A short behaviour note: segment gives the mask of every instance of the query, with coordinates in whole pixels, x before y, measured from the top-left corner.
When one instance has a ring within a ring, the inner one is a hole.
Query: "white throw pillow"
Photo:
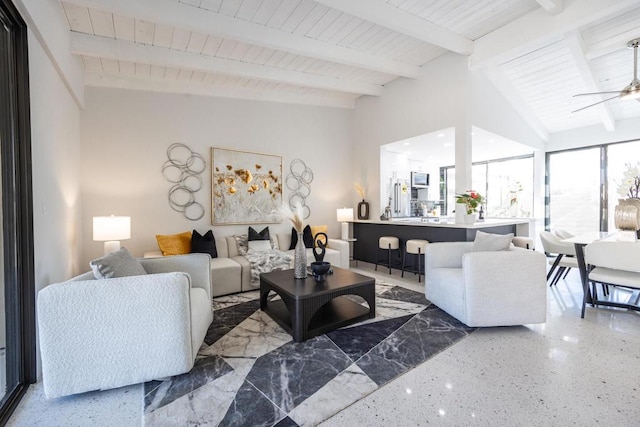
[[[270,250],[272,249],[271,242],[270,240],[254,240],[248,242],[248,251],[253,252],[261,252],[265,251]]]
[[[119,250],[97,259],[91,261],[90,266],[96,279],[101,279],[122,277],[142,275],[146,275],[147,273],[142,265],[129,253],[127,249],[123,247]]]
[[[473,251],[500,251],[509,250],[514,233],[510,233],[505,235],[499,234],[486,233],[481,231],[477,231],[473,245]]]

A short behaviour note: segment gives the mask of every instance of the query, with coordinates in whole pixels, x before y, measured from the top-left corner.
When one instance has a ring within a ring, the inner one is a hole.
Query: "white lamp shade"
[[[130,223],[130,217],[126,216],[115,216],[105,216],[93,217],[93,241],[110,241],[130,239],[130,232],[131,228]]]
[[[348,222],[353,221],[354,217],[353,216],[353,209],[351,208],[340,208],[342,209],[337,209],[337,221],[340,222]]]

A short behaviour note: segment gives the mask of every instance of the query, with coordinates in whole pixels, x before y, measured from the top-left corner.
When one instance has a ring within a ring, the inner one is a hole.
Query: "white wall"
[[[31,32],[28,34],[30,79],[33,199],[35,280],[36,292],[50,284],[68,279],[79,272],[80,244],[82,240],[80,190],[80,142],[79,109],[42,48]]]
[[[640,139],[640,118],[632,119],[620,120],[616,122],[616,130],[613,132],[609,132],[601,125],[597,125],[551,134],[549,140],[546,145],[546,151],[555,151],[608,143],[619,142]]]
[[[386,85],[382,97],[363,97],[357,100],[354,117],[354,179],[368,185],[367,198],[371,205],[372,216],[377,219],[385,202],[380,200],[379,175],[380,171],[379,156],[379,147],[384,144],[450,127],[456,127],[456,163],[468,161],[468,174],[470,178],[470,128],[476,126],[535,148],[544,148],[543,143],[526,123],[511,107],[482,73],[468,70],[466,57],[452,53],[447,53],[422,67],[420,76],[416,79],[398,79]],[[432,174],[432,190],[429,198],[437,198],[439,174]],[[456,185],[460,184],[462,189],[467,188],[467,184],[456,179]],[[355,204],[357,197],[354,193],[352,199]],[[457,177],[463,176],[456,170]]]
[[[370,204],[371,219],[378,218],[382,212],[380,197],[380,178],[379,147],[385,144],[449,127],[455,126],[457,118],[464,114],[463,110],[465,91],[466,59],[460,55],[445,54],[422,68],[420,75],[417,79],[400,78],[386,85],[382,96],[378,97],[367,96],[357,99],[354,115],[354,143],[353,147],[354,159],[354,180],[362,183],[367,189],[366,197]],[[352,204],[357,203],[358,197],[354,191],[351,195]]]
[[[121,243],[136,255],[142,255],[144,251],[157,250],[155,235],[176,233],[197,228],[201,233],[213,228],[215,236],[246,232],[247,226],[211,226],[210,165],[210,148],[216,146],[283,156],[283,179],[287,175],[291,160],[301,159],[313,170],[314,178],[308,203],[311,209],[310,225],[328,224],[330,236],[337,237],[340,233],[335,210],[349,201],[352,193],[351,156],[351,110],[170,94],[87,87],[84,110],[81,117],[83,148],[82,182],[83,266],[103,252],[102,242],[92,242],[92,216],[113,214],[132,216],[132,239]],[[203,175],[204,185],[195,198],[206,207],[205,217],[193,223],[170,208],[166,197],[171,184],[166,181],[161,172],[168,146],[176,142],[182,142],[207,159],[207,168]],[[291,230],[290,223],[270,225],[272,232]],[[290,193],[285,188],[285,201]],[[259,231],[263,225],[253,225]]]

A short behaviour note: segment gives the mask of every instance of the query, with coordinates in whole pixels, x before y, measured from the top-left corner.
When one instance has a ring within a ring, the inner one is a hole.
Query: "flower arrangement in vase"
[[[470,215],[477,212],[478,208],[484,201],[483,196],[479,193],[473,190],[468,190],[464,193],[456,195],[456,204],[465,204],[466,214]]]

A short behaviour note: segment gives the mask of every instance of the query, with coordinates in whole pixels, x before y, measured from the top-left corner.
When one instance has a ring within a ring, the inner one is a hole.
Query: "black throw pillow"
[[[313,248],[313,237],[311,231],[310,225],[307,225],[303,230],[303,241],[306,248]],[[289,249],[290,250],[294,249],[297,244],[298,240],[298,236],[296,230],[292,227],[291,239],[291,243]]]
[[[192,233],[191,244],[191,253],[205,253],[209,254],[213,258],[217,258],[217,250],[215,240],[211,229],[203,235],[201,235],[194,229]]]
[[[263,240],[270,240],[270,238],[269,227],[267,226],[261,231],[259,233],[251,227],[249,227],[248,232],[248,241]]]

